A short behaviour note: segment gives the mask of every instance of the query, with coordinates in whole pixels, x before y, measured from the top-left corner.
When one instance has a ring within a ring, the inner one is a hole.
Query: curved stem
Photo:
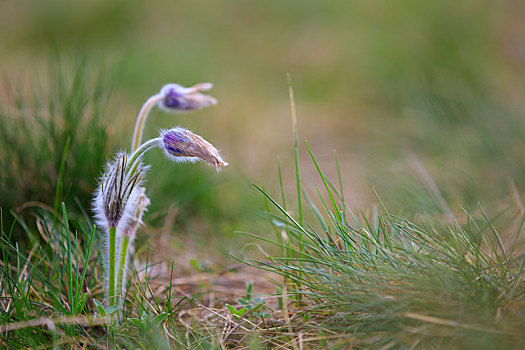
[[[130,237],[126,236],[123,236],[121,242],[120,248],[119,261],[117,277],[117,283],[116,290],[120,296],[124,296],[123,283],[126,267],[128,256],[128,248],[130,240]]]
[[[165,96],[158,94],[152,96],[145,102],[140,111],[138,115],[135,127],[132,141],[132,145],[131,149],[132,153],[136,151],[140,144],[141,144],[143,131],[145,123],[149,114],[149,113],[156,103],[162,100]]]
[[[157,147],[161,144],[162,140],[161,138],[155,138],[149,140],[136,149],[129,158],[127,164],[125,171],[126,174],[128,174],[129,170],[135,168],[137,164],[136,163],[141,159],[144,154],[152,148]]]
[[[116,227],[110,227],[109,230],[109,277],[108,275],[109,281],[109,286],[108,297],[110,306],[115,305],[115,265],[116,241]]]

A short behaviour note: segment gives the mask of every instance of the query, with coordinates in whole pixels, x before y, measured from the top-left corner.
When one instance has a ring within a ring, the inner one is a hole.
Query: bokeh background
[[[149,156],[153,166],[148,178],[148,191],[153,203],[147,219],[151,236],[169,236],[174,245],[182,245],[203,234],[205,246],[228,251],[235,240],[234,230],[258,231],[258,218],[265,206],[249,181],[255,181],[277,197],[279,192],[276,159],[280,158],[287,192],[294,193],[293,142],[286,73],[291,74],[297,108],[301,169],[306,191],[315,195],[319,179],[302,141],[306,139],[330,180],[338,181],[333,152],[337,151],[348,206],[366,211],[377,203],[372,186],[392,212],[407,214],[454,215],[481,207],[495,214],[514,206],[525,185],[525,75],[525,5],[518,0],[492,1],[411,0],[393,1],[174,1],[125,1],[5,0],[0,3],[0,70],[2,77],[3,128],[12,128],[17,119],[29,129],[38,128],[33,119],[23,119],[25,107],[15,96],[34,96],[26,101],[38,115],[38,105],[27,101],[46,93],[55,71],[73,72],[83,61],[85,81],[101,76],[100,94],[107,98],[96,122],[105,144],[96,147],[98,157],[88,155],[81,159],[74,153],[76,140],[90,140],[91,127],[79,127],[74,133],[65,171],[71,173],[72,191],[64,191],[64,200],[77,202],[89,209],[89,197],[105,158],[118,149],[129,147],[135,116],[144,100],[170,81],[186,85],[211,80],[218,106],[186,115],[168,115],[155,110],[149,120],[146,135],[153,135],[159,128],[182,124],[214,143],[232,165],[218,175],[204,165],[196,167],[168,165],[160,154]],[[33,151],[19,148],[28,143],[4,129],[2,144],[2,196],[0,205],[11,210],[32,200],[53,205],[64,144],[42,143],[57,155],[45,168]],[[17,166],[5,155],[20,150]],[[74,189],[83,173],[86,179],[77,194]],[[62,99],[58,88],[54,101]],[[85,87],[85,95],[95,91]]]

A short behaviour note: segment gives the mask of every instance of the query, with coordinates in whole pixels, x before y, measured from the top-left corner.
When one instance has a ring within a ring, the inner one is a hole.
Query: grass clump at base
[[[115,322],[117,309],[104,308],[101,302],[104,298],[102,259],[102,248],[95,236],[95,231],[88,218],[74,220],[68,224],[67,212],[63,204],[63,215],[58,216],[41,208],[34,216],[38,229],[34,232],[23,220],[18,223],[30,235],[40,235],[44,244],[35,243],[29,252],[22,252],[16,243],[11,243],[9,239],[12,231],[8,231],[1,220],[0,261],[0,347],[11,348],[44,348],[63,345],[76,347],[91,346],[98,348],[116,347],[121,348],[170,348],[169,343],[189,344],[203,342],[202,337],[181,333],[176,316],[185,305],[193,303],[191,297],[182,296],[168,284],[160,291],[153,292],[149,283],[151,266],[146,263],[145,271],[139,269],[134,276],[131,290],[126,296],[129,303],[125,309],[122,322]]]
[[[300,222],[264,191],[257,187],[273,204],[278,212],[268,216],[278,235],[277,240],[272,242],[280,247],[283,253],[279,256],[247,260],[250,264],[281,275],[280,289],[284,291],[281,298],[290,302],[283,310],[290,332],[290,346],[299,347],[300,338],[321,340],[325,346],[349,346],[387,348],[517,348],[525,339],[525,284],[522,277],[525,260],[525,253],[515,245],[521,229],[505,243],[489,218],[481,223],[469,216],[465,225],[456,221],[442,224],[434,222],[429,218],[413,221],[391,214],[383,207],[372,214],[354,214],[345,204],[342,189],[337,190],[326,178],[311,155],[323,182],[328,199],[319,194],[319,202],[323,209],[323,214],[303,191],[312,217],[317,219],[317,224]]]

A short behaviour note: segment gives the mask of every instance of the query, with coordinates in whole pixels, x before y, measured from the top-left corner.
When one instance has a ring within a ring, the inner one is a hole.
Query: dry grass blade
[[[63,326],[75,325],[85,327],[91,327],[99,325],[106,325],[114,320],[114,316],[97,317],[93,316],[76,316],[72,317],[60,317],[52,318],[44,317],[36,319],[1,325],[0,326],[0,332],[9,332],[26,328],[39,327],[45,326],[51,329],[56,329],[55,325],[65,325]]]

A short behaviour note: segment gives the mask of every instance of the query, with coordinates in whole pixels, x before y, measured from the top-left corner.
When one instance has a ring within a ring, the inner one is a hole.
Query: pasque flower
[[[161,132],[162,146],[168,158],[172,159],[179,162],[202,160],[215,167],[218,172],[221,168],[228,165],[221,157],[217,149],[211,144],[198,135],[184,128],[177,127],[172,129],[163,131]]]
[[[159,93],[149,98],[143,106],[138,115],[132,140],[132,147],[130,155],[120,152],[107,166],[95,194],[94,209],[98,226],[104,230],[104,239],[108,245],[106,256],[106,270],[107,276],[106,287],[108,295],[109,305],[122,305],[123,296],[126,288],[127,270],[129,255],[137,229],[142,223],[142,217],[150,202],[142,185],[143,178],[149,167],[142,164],[143,155],[150,150],[157,147],[163,150],[167,157],[178,162],[201,160],[215,167],[217,171],[228,164],[222,159],[217,149],[211,144],[198,135],[186,129],[178,127],[172,129],[161,131],[160,136],[142,143],[142,135],[146,119],[150,111],[155,105],[164,110],[175,112],[194,110],[217,104],[216,98],[200,93],[212,89],[212,83],[201,83],[194,86],[187,88],[177,84],[166,84]]]
[[[120,237],[117,237],[117,232],[123,225],[127,225],[133,218],[136,210],[136,204],[141,193],[141,183],[146,171],[148,167],[141,166],[139,159],[132,164],[128,164],[128,158],[126,153],[118,153],[114,160],[108,164],[100,182],[95,195],[94,206],[95,215],[98,225],[104,229],[105,234],[104,239],[107,243],[107,258],[105,262],[107,278],[106,284],[109,302],[110,305],[115,305],[117,301],[115,278],[117,273],[116,268],[116,247]]]
[[[171,112],[181,112],[191,110],[195,110],[217,104],[217,100],[211,96],[203,94],[200,92],[209,90],[214,86],[210,83],[201,83],[188,88],[187,88],[177,84],[167,84],[161,89],[160,94],[164,98],[158,102],[158,106],[164,110]]]
[[[128,156],[124,153],[119,153],[112,161],[107,164],[105,172],[100,181],[95,195],[94,206],[95,215],[99,226],[104,228],[117,227],[121,220],[128,221],[133,211],[132,205],[126,205],[130,202],[133,202],[138,193],[138,189],[148,168],[139,164],[133,169],[127,172],[128,164]]]

